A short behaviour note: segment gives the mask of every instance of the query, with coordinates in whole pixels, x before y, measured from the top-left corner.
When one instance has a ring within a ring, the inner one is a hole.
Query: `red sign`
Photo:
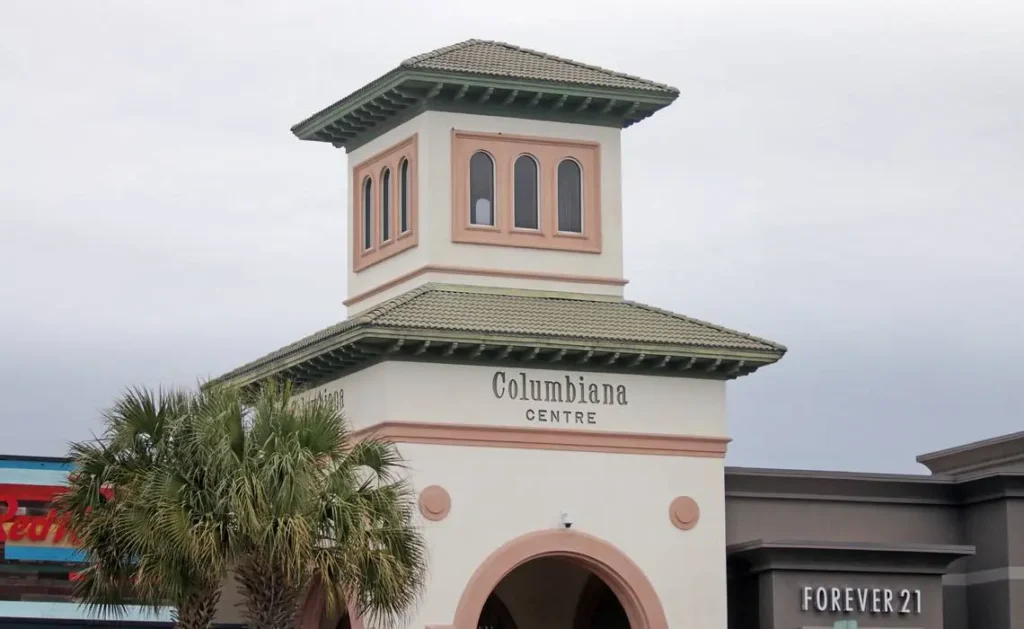
[[[18,515],[19,501],[50,502],[54,496],[63,490],[59,487],[51,487],[16,485],[0,485],[0,542],[48,542],[55,545],[67,541],[77,546],[80,542],[68,529],[66,519],[61,517],[52,509],[45,515]]]

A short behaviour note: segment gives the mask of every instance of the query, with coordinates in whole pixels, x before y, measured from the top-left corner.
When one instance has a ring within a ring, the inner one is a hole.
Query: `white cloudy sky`
[[[186,383],[217,374],[343,317],[345,251],[343,152],[294,139],[290,125],[420,52],[473,37],[506,41],[666,82],[683,90],[676,105],[624,133],[627,296],[779,340],[791,348],[783,362],[731,385],[732,464],[890,471],[916,471],[915,454],[1024,428],[1024,262],[1024,3],[855,0],[832,2],[517,0],[513,6],[466,0],[393,0],[388,3],[289,1],[4,0],[0,15],[0,452],[55,455],[96,427],[97,413],[124,385]]]

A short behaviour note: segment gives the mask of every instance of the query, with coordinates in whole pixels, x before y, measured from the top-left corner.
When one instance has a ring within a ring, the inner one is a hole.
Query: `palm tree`
[[[300,404],[292,397],[290,385],[269,384],[256,395],[245,417],[216,408],[198,415],[203,419],[189,439],[190,466],[203,468],[220,490],[216,501],[228,516],[233,567],[244,603],[243,615],[253,629],[292,629],[302,596],[314,585],[323,586],[328,609],[352,604],[359,615],[374,620],[392,620],[408,610],[422,589],[426,560],[425,541],[413,522],[414,496],[395,445],[371,438],[354,441],[349,423],[336,407],[320,399]]]
[[[100,438],[70,446],[74,465],[66,492],[55,501],[55,507],[68,521],[69,528],[78,537],[88,564],[74,585],[74,595],[87,606],[117,615],[131,602],[154,608],[171,605],[175,624],[183,629],[206,629],[211,625],[219,598],[227,557],[227,537],[220,528],[207,526],[210,492],[201,471],[191,470],[183,462],[179,436],[194,424],[195,412],[211,405],[211,395],[227,404],[238,397],[230,391],[195,393],[184,390],[155,393],[146,389],[130,389],[104,414],[105,428]]]

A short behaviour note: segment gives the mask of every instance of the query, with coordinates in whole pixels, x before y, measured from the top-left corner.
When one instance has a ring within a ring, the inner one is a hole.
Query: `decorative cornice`
[[[725,474],[725,489],[727,498],[744,498],[782,500],[894,504],[952,505],[958,502],[954,483],[950,480],[921,475],[872,474],[823,471],[727,467]]]
[[[823,541],[783,540],[764,540],[758,539],[727,546],[727,556],[734,565],[739,561],[743,562],[749,574],[772,570],[822,571],[833,572],[871,572],[942,575],[950,564],[957,559],[974,555],[976,547],[965,545],[853,543]]]
[[[558,340],[517,338],[513,336],[384,328],[368,326],[282,359],[274,361],[240,374],[229,374],[210,383],[230,382],[243,387],[258,386],[260,382],[270,379],[287,380],[299,386],[312,386],[335,379],[385,360],[405,360],[467,364],[503,365],[524,367],[544,363],[550,368],[587,372],[622,373],[648,373],[659,376],[701,378],[725,380],[748,375],[764,365],[775,362],[775,358],[752,352],[696,348],[678,353],[655,346],[611,343],[592,344]]]
[[[933,474],[962,476],[1016,463],[1024,462],[1024,431],[920,455],[915,460],[927,467]]]
[[[983,476],[967,479],[918,475],[876,474],[826,471],[725,467],[725,491],[727,499],[781,500],[856,503],[929,505],[955,507],[1011,498],[1024,498],[1024,473],[993,471]]]
[[[370,435],[396,443],[408,443],[459,446],[543,450],[576,451],[711,458],[724,458],[730,439],[722,437],[692,436],[579,430],[575,429],[545,429],[505,426],[484,426],[448,423],[402,422],[395,421],[377,424],[357,431],[352,437],[357,440]]]
[[[548,81],[528,80],[488,75],[476,75],[399,67],[292,127],[292,132],[298,139],[325,142],[351,150],[384,132],[396,118],[407,119],[416,113],[433,110],[550,120],[624,128],[642,120],[674,101],[679,94]]]

